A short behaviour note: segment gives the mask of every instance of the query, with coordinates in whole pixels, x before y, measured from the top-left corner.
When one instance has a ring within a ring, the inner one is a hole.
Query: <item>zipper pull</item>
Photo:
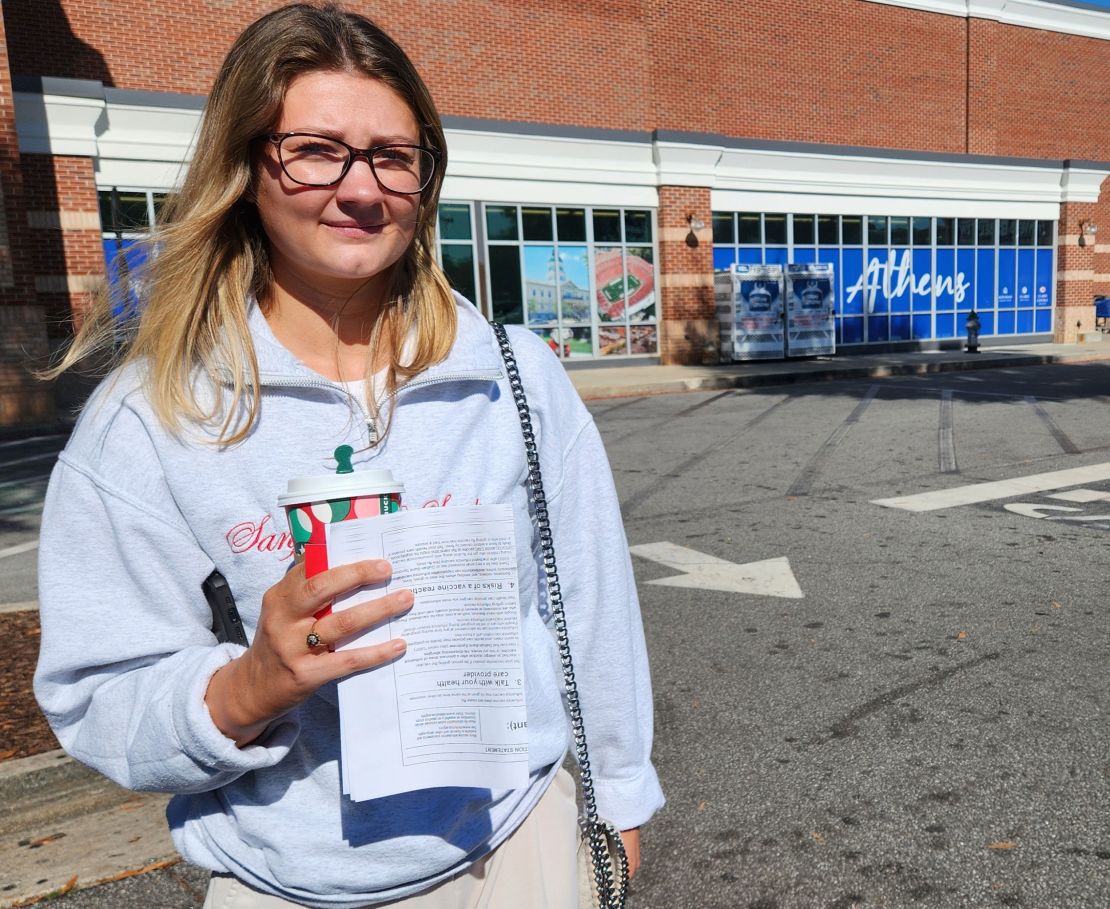
[[[372,446],[376,444],[378,440],[375,423],[372,417],[366,417],[366,423],[369,439],[369,444]]]

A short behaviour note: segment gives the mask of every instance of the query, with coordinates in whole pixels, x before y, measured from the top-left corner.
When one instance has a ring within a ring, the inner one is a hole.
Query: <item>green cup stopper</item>
[[[348,445],[341,445],[334,450],[334,456],[337,462],[336,474],[347,474],[355,472],[351,460],[353,453],[353,448]]]

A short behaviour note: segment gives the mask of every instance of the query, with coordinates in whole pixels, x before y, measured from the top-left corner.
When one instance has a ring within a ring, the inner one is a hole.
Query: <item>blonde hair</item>
[[[245,29],[227,54],[208,97],[194,156],[181,189],[163,206],[164,219],[147,242],[148,261],[142,268],[141,302],[132,316],[121,315],[128,290],[106,288],[96,299],[63,359],[43,375],[50,379],[81,362],[142,363],[147,395],[158,418],[173,432],[186,423],[218,427],[218,441],[232,445],[245,439],[257,420],[260,406],[259,369],[247,323],[250,297],[265,305],[272,280],[264,232],[253,199],[254,164],[253,143],[276,126],[286,90],[295,77],[314,70],[359,72],[389,86],[410,106],[420,127],[420,142],[439,154],[435,175],[421,195],[414,239],[401,259],[392,267],[385,306],[371,336],[371,358],[383,343],[388,345],[387,391],[446,357],[457,331],[453,292],[434,257],[435,218],[446,162],[446,145],[440,119],[427,88],[403,50],[372,21],[333,4],[294,3],[263,16]],[[230,396],[204,394],[196,381],[198,371],[217,389],[221,381],[231,383]],[[398,362],[402,341],[413,336],[411,361]]]

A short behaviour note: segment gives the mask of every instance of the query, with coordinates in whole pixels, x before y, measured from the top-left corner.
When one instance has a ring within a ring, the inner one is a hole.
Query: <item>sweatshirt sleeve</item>
[[[143,433],[127,433],[107,446],[99,439],[98,450],[116,448],[115,457],[101,458],[109,475],[98,473],[96,459],[84,458],[80,439],[63,453],[53,473],[44,506],[38,563],[42,638],[34,688],[39,704],[64,749],[77,759],[129,789],[184,793],[212,790],[249,771],[273,765],[284,757],[300,729],[294,717],[277,720],[257,742],[240,750],[210,719],[204,698],[211,675],[243,651],[235,644],[216,645],[210,626],[211,616],[200,585],[213,567],[168,499],[156,499],[159,479],[154,452],[143,449]],[[130,452],[134,459],[120,458],[120,449]]]
[[[588,412],[565,452],[557,488],[548,490],[554,544],[571,649],[588,744],[599,814],[624,830],[645,823],[665,802],[650,756],[653,733],[653,703],[645,639],[632,567],[612,476],[600,436]]]

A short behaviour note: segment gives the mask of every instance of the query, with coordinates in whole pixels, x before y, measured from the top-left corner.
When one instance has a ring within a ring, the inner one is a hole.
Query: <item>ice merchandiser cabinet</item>
[[[781,265],[731,265],[729,270],[716,272],[714,276],[716,308],[721,331],[721,358],[739,361],[762,359],[782,359],[785,354],[783,287],[783,270]]]
[[[834,271],[831,263],[786,264],[785,273],[786,311],[786,344],[788,356],[807,356],[835,354],[834,289]]]

